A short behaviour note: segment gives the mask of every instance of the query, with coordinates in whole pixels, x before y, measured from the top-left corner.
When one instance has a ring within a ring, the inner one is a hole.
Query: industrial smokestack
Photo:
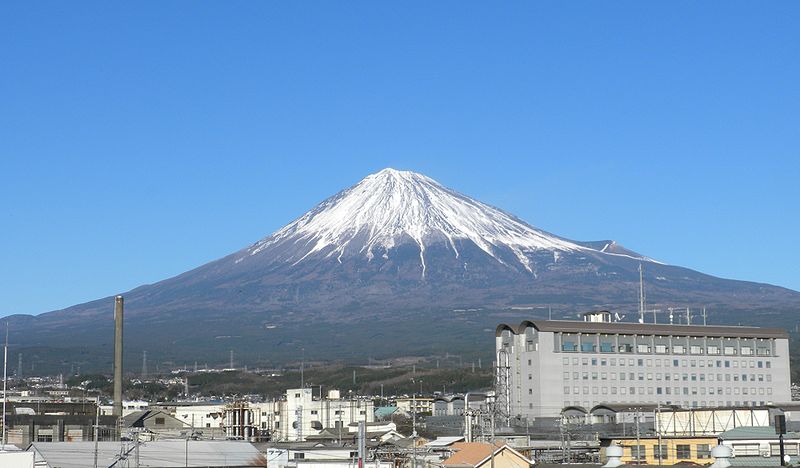
[[[119,295],[115,297],[115,308],[114,312],[115,328],[114,355],[114,372],[113,415],[118,417],[122,416],[123,395],[122,393],[123,381],[123,311],[124,301],[123,296]]]

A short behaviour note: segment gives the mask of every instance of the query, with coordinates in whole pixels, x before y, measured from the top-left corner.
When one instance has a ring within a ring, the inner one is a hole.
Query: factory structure
[[[610,404],[650,406],[661,405],[687,408],[761,406],[791,401],[788,334],[785,330],[753,327],[616,322],[608,310],[584,314],[584,321],[548,320],[524,321],[518,325],[500,324],[496,329],[496,385],[498,410],[507,419],[546,420],[560,417],[565,410],[588,414],[595,408]]]

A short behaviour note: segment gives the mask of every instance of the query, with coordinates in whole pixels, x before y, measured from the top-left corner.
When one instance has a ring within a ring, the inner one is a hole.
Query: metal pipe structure
[[[115,297],[114,321],[115,325],[114,358],[114,371],[113,410],[112,415],[118,417],[122,417],[123,399],[123,315],[124,301],[123,296],[119,295]]]

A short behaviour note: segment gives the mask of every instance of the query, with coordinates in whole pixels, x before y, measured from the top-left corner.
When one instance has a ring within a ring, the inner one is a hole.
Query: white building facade
[[[327,399],[313,398],[312,388],[286,390],[285,400],[266,404],[272,412],[271,418],[268,411],[261,411],[262,415],[259,424],[265,427],[272,427],[272,440],[289,441],[301,441],[310,435],[316,435],[324,428],[346,428],[349,424],[361,421],[368,422],[374,422],[374,408],[372,400],[359,398],[347,399],[340,399],[337,391],[329,392]]]
[[[750,327],[649,324],[587,321],[525,321],[517,326],[499,325],[496,331],[496,348],[501,388],[510,415],[531,418],[558,417],[563,408],[573,406],[589,409],[601,403],[658,404],[697,407],[756,406],[791,400],[788,335],[785,330]]]

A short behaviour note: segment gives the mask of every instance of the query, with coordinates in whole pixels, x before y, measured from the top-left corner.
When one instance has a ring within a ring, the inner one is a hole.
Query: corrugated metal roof
[[[187,455],[187,443],[184,439],[141,443],[139,450],[140,465],[156,468],[199,467],[239,467],[266,466],[266,457],[247,441],[202,441],[188,440],[188,458]],[[29,449],[36,453],[37,464],[41,460],[51,467],[70,468],[86,468],[94,465],[94,442],[34,442]],[[109,466],[119,458],[122,447],[133,448],[133,442],[98,442],[98,466]],[[132,465],[134,458],[134,450],[125,457]],[[123,448],[123,452],[129,451]]]
[[[639,323],[617,322],[594,322],[559,320],[535,320],[531,321],[524,321],[515,327],[505,324],[500,324],[495,332],[498,336],[505,329],[518,333],[522,333],[526,327],[531,325],[540,331],[546,332],[628,334],[694,336],[760,338],[783,338],[788,339],[788,334],[785,329],[735,326],[706,326]]]
[[[427,447],[446,447],[455,443],[463,441],[465,439],[464,436],[450,436],[446,437],[440,437],[424,445]]]
[[[724,440],[748,440],[752,439],[757,440],[778,440],[778,435],[775,431],[775,428],[771,426],[745,426],[732,429],[719,434],[719,439]],[[791,432],[784,435],[784,439],[796,439],[800,438],[800,433]]]

